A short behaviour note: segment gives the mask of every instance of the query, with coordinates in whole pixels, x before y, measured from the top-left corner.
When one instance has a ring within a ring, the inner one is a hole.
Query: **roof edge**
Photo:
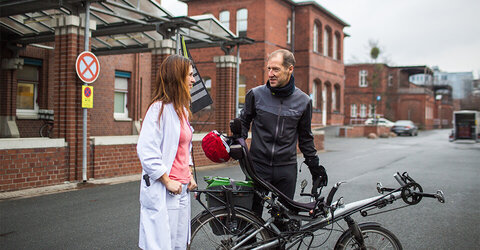
[[[296,2],[291,1],[293,0],[284,0],[294,5],[295,6],[303,6],[312,5],[316,7],[327,14],[329,16],[335,20],[339,22],[346,27],[350,27],[350,24],[347,23],[327,9],[318,3],[314,1]]]

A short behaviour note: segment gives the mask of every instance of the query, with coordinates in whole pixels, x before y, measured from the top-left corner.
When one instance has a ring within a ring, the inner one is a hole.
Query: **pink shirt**
[[[180,123],[181,125],[179,143],[176,155],[168,178],[178,181],[183,184],[187,184],[190,182],[191,174],[189,167],[190,147],[190,143],[192,139],[192,132],[188,123],[186,120],[182,119]]]

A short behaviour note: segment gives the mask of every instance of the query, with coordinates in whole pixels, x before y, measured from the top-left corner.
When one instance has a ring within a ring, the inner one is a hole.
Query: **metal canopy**
[[[426,74],[433,75],[433,72],[429,67],[425,66],[398,66],[394,68],[398,68],[405,72],[410,76],[410,75],[421,74]]]
[[[97,54],[120,54],[149,51],[148,43],[158,40],[174,38],[177,32],[185,37],[185,42],[192,48],[215,47],[230,48],[239,44],[250,44],[254,41],[249,38],[237,36],[227,29],[212,15],[205,15],[190,17],[175,17],[161,6],[154,0],[90,0],[90,20],[96,21],[96,30],[92,31],[91,50]],[[56,18],[65,15],[78,15],[83,19],[85,15],[84,1],[80,0],[0,0],[0,40],[25,45],[36,43],[53,42],[55,37],[53,23]]]

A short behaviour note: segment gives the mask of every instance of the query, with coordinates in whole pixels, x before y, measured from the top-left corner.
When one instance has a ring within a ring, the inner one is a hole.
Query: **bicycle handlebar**
[[[335,194],[341,184],[345,183],[347,182],[337,182],[332,188],[329,193],[326,200],[326,205],[329,206],[332,204],[332,201]]]

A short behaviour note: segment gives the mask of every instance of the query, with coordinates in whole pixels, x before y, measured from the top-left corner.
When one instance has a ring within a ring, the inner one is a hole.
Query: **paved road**
[[[344,180],[349,182],[342,186],[336,197],[344,196],[346,203],[376,195],[375,186],[379,180],[386,186],[393,186],[397,185],[392,176],[395,172],[408,171],[411,176],[422,185],[425,191],[433,192],[440,188],[444,191],[447,202],[443,205],[431,199],[423,201],[418,205],[375,216],[364,218],[360,216],[355,217],[359,222],[368,221],[378,221],[397,235],[405,249],[477,249],[480,244],[480,214],[479,209],[480,143],[448,143],[448,130],[435,130],[420,133],[418,137],[399,137],[386,139],[368,140],[364,138],[348,139],[335,137],[328,130],[326,140],[326,151],[319,154],[321,161],[327,169],[330,181],[328,189],[337,181]],[[0,249],[137,249],[138,225],[138,182],[130,182],[121,184],[98,186],[91,188],[23,199],[0,201]],[[238,179],[244,179],[239,166],[230,166],[225,168],[199,171],[199,176],[208,175],[228,176]],[[331,249],[338,234],[334,234],[322,249]],[[307,167],[302,167],[302,171],[299,175],[299,181],[305,178],[310,179]],[[200,210],[199,205],[194,203],[192,209],[195,216]]]

